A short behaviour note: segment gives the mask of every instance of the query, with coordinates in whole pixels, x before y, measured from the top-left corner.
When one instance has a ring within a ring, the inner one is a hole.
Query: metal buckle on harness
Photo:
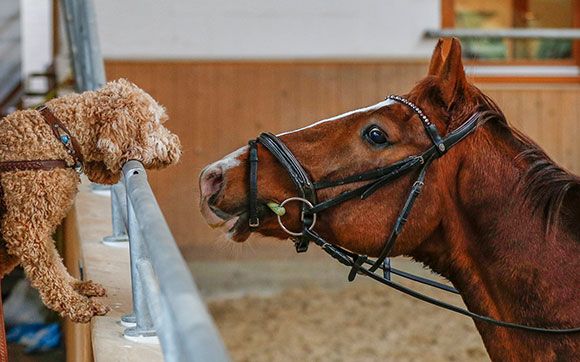
[[[73,167],[74,169],[79,175],[83,173],[83,164],[81,162],[77,162]]]
[[[418,180],[414,182],[413,187],[414,188],[416,188],[420,190],[424,185],[424,182],[419,180]]]

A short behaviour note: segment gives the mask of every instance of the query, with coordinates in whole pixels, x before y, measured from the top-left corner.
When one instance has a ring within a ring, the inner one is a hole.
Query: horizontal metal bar
[[[147,260],[140,259],[137,264],[138,275],[142,282],[144,294],[146,298],[146,302],[149,313],[152,317],[156,332],[163,348],[164,360],[167,362],[179,362],[180,351],[180,347],[177,343],[176,333],[173,322],[167,309],[160,290],[158,281],[153,270],[151,263]]]
[[[134,160],[126,163],[123,168],[127,194],[142,232],[143,241],[146,245],[153,270],[158,279],[161,292],[167,303],[167,309],[177,332],[175,337],[181,349],[189,361],[230,361],[222,340],[199,293],[192,276],[178,248],[150,187],[147,181],[147,176],[142,164]]]
[[[580,29],[566,28],[527,28],[523,29],[519,28],[491,29],[448,28],[441,29],[426,29],[423,35],[427,38],[453,37],[464,38],[498,38],[521,39],[580,39]]]
[[[465,70],[468,74],[476,76],[497,77],[506,77],[504,76],[517,77],[533,76],[536,77],[574,77],[580,75],[579,67],[575,66],[570,66],[548,65],[544,66],[536,65],[529,66],[521,65],[466,65]]]

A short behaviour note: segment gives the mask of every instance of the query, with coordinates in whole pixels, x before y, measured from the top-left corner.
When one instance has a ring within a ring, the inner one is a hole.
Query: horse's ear
[[[436,45],[432,55],[429,67],[428,75],[437,75],[439,74],[442,63],[442,55],[441,55],[444,39],[439,39],[439,40]]]
[[[456,38],[445,38],[438,41],[432,56],[429,68],[429,75],[437,77],[441,80],[441,92],[444,102],[451,107],[456,96],[466,89],[467,82],[462,60],[462,54],[460,41]]]

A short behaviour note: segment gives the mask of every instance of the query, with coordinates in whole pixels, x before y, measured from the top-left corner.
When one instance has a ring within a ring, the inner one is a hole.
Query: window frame
[[[580,40],[574,40],[573,44],[572,57],[568,59],[527,60],[526,59],[506,60],[484,60],[470,59],[464,61],[467,66],[482,66],[487,67],[500,66],[504,67],[517,66],[576,66],[580,69]],[[580,74],[573,76],[541,76],[543,75],[533,76],[524,75],[516,76],[505,76],[501,75],[495,76],[490,75],[480,76],[472,76],[471,78],[479,82],[485,83],[500,82],[520,83],[525,82],[550,83],[580,83]],[[446,29],[451,29],[455,28],[455,0],[441,0],[441,28]],[[572,0],[573,20],[572,28],[580,28],[580,0]],[[520,6],[529,0],[511,0],[512,6]]]

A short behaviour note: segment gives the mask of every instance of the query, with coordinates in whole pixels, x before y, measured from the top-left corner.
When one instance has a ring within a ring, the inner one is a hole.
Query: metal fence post
[[[125,242],[128,242],[127,229],[125,221],[127,218],[127,205],[125,187],[123,181],[121,181],[111,187],[111,199],[112,221],[112,235],[104,237],[102,241],[106,244],[112,246],[122,246],[126,245]]]
[[[94,90],[100,88],[106,82],[104,66],[99,44],[96,23],[96,16],[93,1],[89,0],[77,1],[79,0],[62,0],[61,2],[64,16],[66,32],[70,49],[72,63],[75,77],[76,91]]]
[[[140,260],[146,260],[147,254],[146,246],[142,239],[141,231],[131,201],[127,194],[128,218],[128,225],[131,272],[132,288],[133,310],[136,326],[125,329],[124,336],[128,338],[151,337],[156,336],[155,330],[148,307],[143,285],[137,266]],[[125,183],[134,175],[139,173],[139,170],[131,170],[125,179]]]

